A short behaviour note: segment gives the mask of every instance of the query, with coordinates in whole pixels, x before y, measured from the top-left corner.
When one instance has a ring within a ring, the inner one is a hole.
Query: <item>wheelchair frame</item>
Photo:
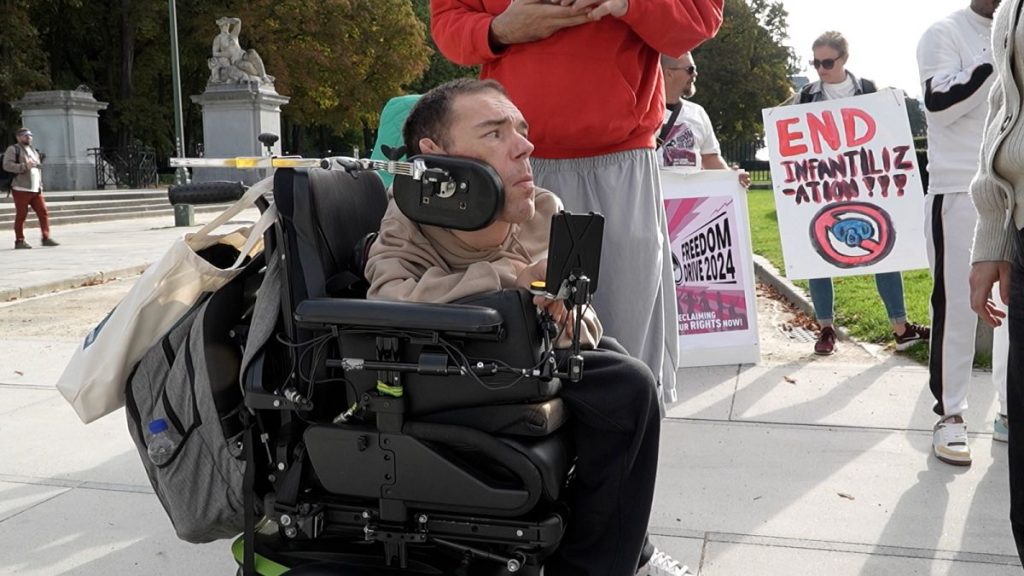
[[[471,428],[411,421],[403,384],[410,375],[466,375],[467,366],[450,366],[446,356],[422,352],[416,362],[399,361],[403,342],[432,346],[445,339],[503,341],[502,315],[493,309],[455,305],[431,305],[316,298],[324,294],[304,293],[292,281],[293,270],[286,265],[282,296],[281,326],[294,347],[290,353],[297,370],[287,375],[284,384],[267,391],[261,375],[267,361],[261,358],[244,377],[246,485],[246,529],[234,548],[243,574],[256,574],[257,557],[293,561],[306,565],[288,574],[314,573],[337,562],[354,574],[365,564],[367,543],[383,552],[383,563],[373,569],[431,572],[435,556],[428,553],[428,562],[418,558],[426,545],[445,553],[444,569],[474,573],[475,560],[487,561],[488,570],[498,564],[507,573],[539,574],[542,558],[556,547],[564,531],[567,509],[558,500],[537,509],[543,490],[540,475],[516,448]],[[335,380],[334,371],[358,369],[380,373],[377,389],[360,391],[349,410],[374,414],[372,422],[354,426],[338,415],[333,422],[304,423],[313,405],[300,383],[303,373]],[[445,442],[470,443],[519,477],[526,489],[491,486],[435,448]],[[383,335],[375,337],[375,357],[331,359],[318,366],[320,352],[298,351],[301,342],[344,349],[346,333],[382,329]],[[268,254],[286,264],[304,251],[294,230],[280,220],[265,238]],[[310,173],[303,169],[283,169],[275,177],[275,199],[288,178],[299,188],[310,186]],[[256,509],[278,526],[276,535],[257,526]],[[532,367],[534,377],[551,378],[554,370]],[[307,487],[312,472],[327,493]],[[509,518],[487,513],[497,503]],[[550,334],[544,331],[545,344],[550,351]],[[399,332],[412,330],[415,336],[403,337]]]

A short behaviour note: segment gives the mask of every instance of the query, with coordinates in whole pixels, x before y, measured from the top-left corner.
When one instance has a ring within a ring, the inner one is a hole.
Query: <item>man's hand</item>
[[[629,8],[629,0],[560,0],[561,5],[571,5],[574,10],[578,12],[586,12],[591,20],[599,20],[605,16],[609,15],[615,17],[620,18],[626,14]]]
[[[545,281],[547,266],[547,258],[543,258],[528,265],[520,271],[516,278],[515,285],[522,288],[530,289],[533,282],[538,281]]]
[[[25,161],[26,167],[30,170],[40,165],[40,163],[34,159],[29,157],[26,157]]]
[[[1001,325],[1006,313],[998,308],[990,296],[994,283],[999,282],[1000,296],[1004,303],[1009,304],[1010,292],[1010,277],[1011,265],[1005,261],[986,261],[975,263],[972,267],[969,279],[971,308],[976,312],[981,319],[991,326],[996,327]]]
[[[563,300],[556,300],[540,295],[535,295],[532,302],[541,310],[548,313],[553,319],[560,330],[564,328],[565,333],[571,338],[573,327],[573,316],[566,308]],[[525,267],[518,275],[516,281],[516,286],[529,289],[534,281],[544,281],[547,269],[547,259],[543,258]]]
[[[749,188],[751,184],[751,177],[746,171],[741,169],[737,169],[739,181],[744,188]]]
[[[564,6],[549,0],[513,0],[507,9],[492,20],[490,29],[493,39],[503,45],[507,45],[530,42],[545,39],[562,29],[586,23],[592,20],[586,13],[582,13],[570,6]]]

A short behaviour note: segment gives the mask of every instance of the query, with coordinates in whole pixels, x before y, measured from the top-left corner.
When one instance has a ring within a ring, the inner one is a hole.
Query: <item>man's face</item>
[[[825,83],[830,84],[835,84],[843,82],[846,78],[845,63],[847,59],[846,55],[840,56],[839,52],[830,46],[822,45],[813,49],[813,57],[817,64],[813,63],[820,79]]]
[[[441,153],[471,158],[487,163],[496,170],[500,177],[505,191],[505,204],[497,219],[509,223],[522,223],[532,218],[535,212],[534,198],[535,190],[529,159],[534,147],[527,137],[527,123],[518,109],[503,95],[491,89],[481,92],[457,96],[453,102],[447,148],[426,139],[419,144],[425,153]]]
[[[1000,0],[972,0],[971,5],[972,10],[983,17],[992,18],[996,9],[1000,5]]]
[[[33,138],[30,133],[23,133],[16,136],[18,142],[23,145],[27,146],[31,144]]]
[[[691,98],[696,92],[695,82],[698,75],[692,56],[688,53],[668,64],[662,64],[665,85],[666,101],[669,105],[675,103],[680,97]]]

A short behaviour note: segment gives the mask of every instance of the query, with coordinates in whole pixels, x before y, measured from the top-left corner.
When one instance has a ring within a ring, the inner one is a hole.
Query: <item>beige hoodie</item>
[[[392,199],[383,218],[379,236],[371,246],[365,272],[370,285],[367,298],[432,303],[449,303],[465,297],[492,291],[517,288],[515,279],[525,267],[547,256],[551,217],[563,208],[560,200],[549,191],[537,187],[535,216],[521,225],[514,225],[501,245],[489,250],[483,250],[469,246],[448,229],[414,223],[406,217]],[[581,341],[588,348],[594,347],[602,335],[602,326],[591,308],[584,317]],[[558,347],[567,347],[570,339],[564,332],[558,342]]]

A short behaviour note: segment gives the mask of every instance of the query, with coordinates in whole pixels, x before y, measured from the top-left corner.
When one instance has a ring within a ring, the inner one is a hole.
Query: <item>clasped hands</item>
[[[562,29],[598,20],[606,16],[623,17],[629,9],[629,0],[513,0],[509,7],[491,22],[491,32],[495,40],[505,45],[530,42],[545,39]]]

